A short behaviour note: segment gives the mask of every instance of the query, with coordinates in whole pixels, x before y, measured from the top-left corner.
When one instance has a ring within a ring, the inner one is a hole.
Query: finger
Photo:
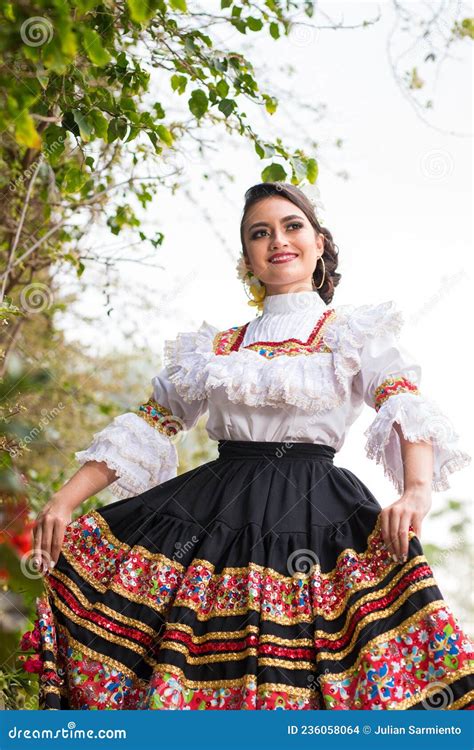
[[[413,529],[417,537],[420,538],[421,534],[422,517],[418,516],[419,515],[414,515],[412,519],[412,523]]]
[[[409,533],[410,515],[407,513],[403,514],[400,520],[400,524],[398,533],[399,545],[399,557],[401,562],[403,562],[407,559],[409,542],[408,531]]]
[[[399,531],[399,513],[393,510],[390,516],[390,528],[389,532],[390,536],[392,557],[396,563],[398,562],[399,550],[398,529]]]
[[[35,536],[33,556],[34,565],[36,570],[41,571],[41,555],[42,533],[42,526],[39,524],[35,530]]]
[[[54,522],[46,520],[43,528],[42,541],[42,558],[43,570],[44,572],[49,569],[49,565],[51,557],[51,546],[53,530],[53,526]]]
[[[65,527],[63,523],[56,523],[54,527],[52,539],[51,556],[51,562],[56,564],[59,556],[64,536]]]
[[[383,510],[380,515],[380,519],[381,531],[384,542],[387,547],[389,551],[391,551],[389,533],[389,521],[387,513]]]

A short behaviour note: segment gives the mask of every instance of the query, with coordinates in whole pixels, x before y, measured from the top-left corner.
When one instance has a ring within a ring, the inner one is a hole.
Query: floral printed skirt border
[[[69,524],[57,565],[45,578],[45,591],[38,601],[34,632],[23,634],[23,645],[36,647],[37,655],[27,667],[39,673],[41,709],[195,710],[345,709],[396,710],[441,708],[450,710],[474,708],[474,647],[443,598],[416,534],[410,529],[409,556],[404,564],[394,563],[383,542],[379,522],[380,504],[354,473],[333,464],[334,449],[321,445],[247,442],[228,441],[219,445],[219,457],[141,494],[84,515]]]

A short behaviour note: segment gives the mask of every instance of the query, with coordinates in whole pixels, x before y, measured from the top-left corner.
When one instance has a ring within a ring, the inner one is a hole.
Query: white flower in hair
[[[236,265],[237,276],[243,283],[248,285],[250,294],[252,295],[252,299],[248,303],[248,305],[257,307],[261,311],[263,300],[266,294],[266,290],[265,287],[246,265],[244,255],[241,253]]]
[[[326,210],[325,206],[321,199],[321,193],[319,187],[313,184],[310,183],[306,184],[301,184],[297,186],[306,196],[310,201],[314,208],[318,221],[322,224],[322,215]]]
[[[250,279],[249,275],[250,271],[246,265],[244,256],[241,252],[238,261],[236,265],[237,277],[243,282],[249,283]]]

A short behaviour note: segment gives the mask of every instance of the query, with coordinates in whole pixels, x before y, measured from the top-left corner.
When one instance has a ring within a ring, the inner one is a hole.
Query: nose
[[[271,250],[274,251],[288,246],[288,243],[286,239],[284,234],[280,228],[276,228],[273,237],[271,241]]]

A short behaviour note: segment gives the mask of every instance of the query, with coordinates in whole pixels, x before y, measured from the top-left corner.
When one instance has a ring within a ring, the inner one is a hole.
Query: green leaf
[[[271,114],[273,114],[276,112],[278,105],[278,100],[274,97],[272,97],[266,94],[262,94],[265,102],[265,107],[267,111]]]
[[[90,139],[93,129],[92,125],[86,116],[79,110],[72,110],[73,117],[79,129],[80,135],[83,141],[87,143]]]
[[[88,28],[84,28],[82,32],[83,34],[83,45],[86,53],[93,64],[101,67],[107,65],[111,59],[109,52],[103,47],[101,38],[95,30]]]
[[[262,181],[266,182],[270,182],[285,181],[287,175],[286,172],[282,166],[273,162],[272,164],[266,167],[261,173],[262,177]]]
[[[51,165],[54,166],[58,163],[65,149],[66,132],[63,128],[55,124],[50,124],[43,134],[44,146],[43,152],[46,158]]]
[[[313,184],[316,180],[318,176],[318,164],[316,160],[312,158],[310,158],[307,163],[307,168],[306,175],[310,183]]]
[[[187,5],[185,0],[169,0],[169,4],[172,9],[175,10],[183,12],[187,12]]]
[[[219,95],[223,98],[227,97],[229,90],[229,86],[227,82],[223,79],[222,79],[217,83],[216,88],[216,90]]]
[[[88,179],[88,175],[75,166],[70,166],[66,171],[64,175],[62,186],[65,192],[69,193],[73,193],[77,192]]]
[[[199,89],[195,89],[192,93],[190,98],[188,101],[188,105],[190,110],[195,117],[199,119],[205,114],[208,108],[208,100],[207,96],[203,90]]]
[[[263,28],[263,23],[261,19],[258,19],[254,17],[249,17],[247,18],[247,22],[248,28],[252,31],[259,31]]]
[[[254,146],[254,148],[257,154],[261,159],[265,158],[265,153],[264,149],[258,141],[255,141]]]
[[[30,114],[25,109],[15,118],[15,139],[18,144],[28,148],[39,149],[41,148],[41,138],[35,127],[34,121]]]
[[[227,117],[231,114],[236,107],[237,106],[235,101],[230,99],[222,99],[217,108]]]
[[[127,132],[128,127],[125,119],[119,118],[112,118],[108,125],[107,142],[111,143],[118,138],[118,139],[123,140]]]
[[[96,136],[101,139],[107,140],[108,124],[107,120],[100,110],[94,108],[89,114],[93,127]]]
[[[64,54],[71,58],[75,57],[77,53],[77,40],[75,34],[70,27],[69,20],[65,23],[59,20],[58,25],[59,37],[61,49]]]
[[[269,26],[270,35],[271,35],[273,39],[279,39],[280,35],[280,33],[279,28],[277,23],[272,22]]]
[[[153,17],[155,10],[153,3],[146,0],[127,0],[127,4],[129,9],[132,20],[140,24],[145,23]]]
[[[184,93],[188,81],[187,76],[174,74],[171,78],[171,83],[172,89],[180,94]]]
[[[171,131],[163,125],[159,125],[156,127],[156,131],[160,139],[164,142],[169,146],[172,146],[174,140]]]

